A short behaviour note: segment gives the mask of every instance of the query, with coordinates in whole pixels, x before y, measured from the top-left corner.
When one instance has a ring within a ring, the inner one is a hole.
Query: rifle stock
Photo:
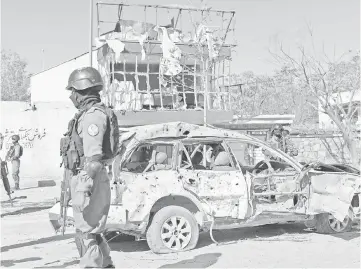
[[[64,167],[64,171],[63,180],[61,184],[61,188],[60,207],[60,217],[62,221],[61,230],[63,236],[65,233],[66,228],[67,214],[68,204],[71,196],[70,193],[70,181],[72,174],[70,170],[65,168]]]

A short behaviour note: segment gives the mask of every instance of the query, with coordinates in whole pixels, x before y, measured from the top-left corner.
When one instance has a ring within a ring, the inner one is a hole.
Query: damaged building
[[[105,84],[102,94],[103,102],[114,108],[118,117],[120,126],[127,127],[176,121],[183,121],[199,125],[204,123],[204,104],[206,99],[207,107],[207,123],[212,124],[232,120],[232,114],[230,107],[230,93],[233,89],[228,84],[233,44],[232,37],[235,24],[234,11],[204,10],[189,7],[113,4],[99,3],[95,11],[98,34],[93,39],[92,64],[101,71]],[[60,138],[65,131],[69,120],[76,111],[69,99],[69,94],[65,89],[69,75],[74,69],[89,66],[89,52],[76,57],[30,76],[31,105],[38,110],[29,110],[27,104],[12,109],[10,114],[2,110],[4,120],[1,131],[6,134],[6,140],[14,133],[30,132],[37,129],[46,131],[46,137],[28,142],[26,133],[20,143],[30,145],[23,157],[23,165],[22,174],[23,178],[52,179],[58,180],[63,172],[58,165],[60,161],[58,146]],[[31,169],[33,162],[39,163],[39,169]],[[129,9],[135,10],[132,14]]]
[[[96,10],[98,35],[94,38],[92,59],[93,65],[101,72],[105,85],[102,95],[102,101],[116,110],[121,126],[127,127],[180,120],[202,125],[204,121],[204,109],[207,110],[207,123],[211,124],[232,120],[231,93],[235,88],[229,85],[231,70],[232,50],[235,46],[231,37],[235,26],[235,11],[227,11],[176,6],[144,5],[135,5],[104,3],[98,3]],[[68,76],[73,69],[89,65],[89,54],[85,54],[31,77],[32,104],[38,105],[45,102],[69,102],[67,94],[64,90]],[[137,14],[136,18],[129,18],[129,14]]]

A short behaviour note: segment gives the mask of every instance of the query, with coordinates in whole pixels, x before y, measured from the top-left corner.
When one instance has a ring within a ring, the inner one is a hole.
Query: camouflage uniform
[[[298,151],[297,149],[289,137],[284,137],[278,138],[277,136],[273,136],[266,142],[273,148],[278,149],[288,154],[293,157],[298,155]]]
[[[85,268],[115,268],[110,256],[110,249],[103,235],[110,207],[111,192],[110,187],[110,182],[106,168],[111,160],[107,160],[108,152],[108,144],[105,143],[110,136],[111,131],[104,105],[100,103],[100,97],[99,93],[103,87],[103,81],[98,71],[91,67],[84,67],[76,70],[72,72],[69,78],[67,89],[71,91],[70,98],[74,105],[80,112],[75,117],[75,127],[76,133],[71,135],[72,139],[76,145],[76,152],[84,152],[79,156],[81,161],[77,171],[71,179],[70,186],[76,231],[75,241],[80,255],[80,267]]]
[[[15,185],[15,189],[18,190],[19,188],[20,176],[19,178],[20,168],[21,147],[20,144],[17,142],[19,141],[19,137],[18,135],[14,135],[13,138],[14,143],[10,148],[7,154],[7,161],[10,161],[12,165],[12,177],[14,181]]]
[[[77,240],[78,249],[80,245],[82,255],[80,265],[86,267],[104,267],[112,264],[110,253],[110,249],[105,239],[101,234],[104,230],[110,206],[110,181],[104,165],[93,179],[83,170],[71,179],[71,190],[73,203],[75,224],[77,231]],[[84,154],[86,160],[103,153],[102,145],[103,143],[103,137],[106,131],[106,116],[103,111],[92,107],[79,118],[77,131],[79,135],[83,140]],[[90,191],[91,195],[86,197],[84,201],[78,196],[83,196]]]

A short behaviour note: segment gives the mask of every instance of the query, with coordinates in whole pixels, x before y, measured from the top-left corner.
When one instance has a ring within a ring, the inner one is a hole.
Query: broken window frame
[[[201,171],[204,169],[195,169],[191,160],[194,155],[199,149],[202,145],[203,146],[202,153],[205,157],[207,144],[217,144],[222,146],[224,150],[227,154],[232,168],[236,171],[241,171],[240,167],[236,161],[236,159],[232,151],[230,151],[229,147],[223,139],[209,139],[205,138],[207,139],[185,139],[181,141],[178,154],[179,158],[177,165],[178,167],[183,169],[187,169],[191,168],[193,170],[197,171]],[[185,152],[188,161],[190,166],[187,168],[181,167],[182,161],[182,152]],[[199,143],[194,150],[190,153],[188,151],[186,147],[188,145],[192,145],[196,144]],[[206,160],[207,159],[203,158],[203,166],[206,167]],[[213,170],[205,169],[204,170],[211,171]]]
[[[302,175],[303,176],[301,169],[296,165],[294,164],[294,160],[292,160],[283,154],[276,150],[266,145],[252,141],[248,141],[237,139],[228,138],[230,139],[226,139],[226,142],[231,142],[244,143],[249,144],[254,147],[256,146],[268,150],[272,154],[279,158],[292,167],[295,170],[291,172],[273,171],[269,174],[264,175],[260,175],[254,174],[250,172],[242,172],[246,178],[246,173],[250,173],[253,180],[267,178],[267,182],[268,188],[267,192],[257,193],[254,192],[254,183],[252,191],[254,197],[270,197],[274,195],[291,195],[302,194],[307,195],[307,191],[303,191],[299,189],[299,184],[297,183]],[[292,177],[296,184],[296,190],[289,192],[279,192],[270,190],[270,182],[275,176],[277,179],[284,178],[284,182],[290,177]],[[272,168],[270,169],[270,163],[265,160],[269,170],[273,170]],[[232,147],[227,144],[230,148]]]
[[[146,170],[145,168],[142,172],[138,173],[131,171],[127,171],[123,170],[125,165],[129,162],[134,153],[141,147],[145,145],[149,145],[153,147],[155,146],[153,145],[159,145],[172,146],[171,161],[171,169],[174,170],[175,168],[175,154],[177,149],[176,144],[174,141],[154,140],[152,141],[143,141],[136,146],[123,161],[120,165],[120,173],[121,173],[142,174],[150,172],[154,172],[153,170],[149,170],[145,171]],[[154,165],[155,164],[153,159],[154,149],[152,151],[152,156],[148,163],[148,165],[150,164]]]

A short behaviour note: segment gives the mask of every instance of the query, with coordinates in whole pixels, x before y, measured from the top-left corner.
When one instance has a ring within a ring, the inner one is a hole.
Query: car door
[[[179,145],[178,163],[179,176],[182,180],[184,184],[184,188],[193,194],[203,203],[210,207],[214,217],[227,217],[241,219],[245,219],[250,215],[249,211],[248,186],[242,173],[237,164],[232,161],[232,157],[225,144],[221,141],[218,142],[197,140],[196,139],[184,141]],[[217,145],[222,148],[223,156],[227,156],[229,160],[229,165],[225,166],[220,170],[218,169],[207,167],[206,152],[212,147],[209,145]],[[202,165],[195,163],[197,155],[203,153]]]
[[[172,191],[172,186],[176,183],[180,185],[177,181],[177,174],[174,163],[175,157],[175,150],[174,143],[161,141],[140,143],[119,166],[119,171],[116,176],[113,188],[117,188],[112,193],[112,204],[117,206],[117,211],[123,210],[127,210],[127,222],[139,222],[144,220],[149,214],[151,208],[158,198],[163,195],[165,196]],[[164,161],[157,158],[159,152],[165,156]]]
[[[301,172],[301,168],[294,164],[297,162],[281,152],[273,149],[267,145],[251,141],[247,141],[232,139],[228,139],[227,143],[232,149],[245,176],[251,178],[252,184],[252,195],[260,212],[263,208],[268,211],[288,212],[298,210],[302,213],[305,212],[305,207],[297,208],[294,206],[299,202],[303,195],[307,195],[304,189],[306,177]]]

